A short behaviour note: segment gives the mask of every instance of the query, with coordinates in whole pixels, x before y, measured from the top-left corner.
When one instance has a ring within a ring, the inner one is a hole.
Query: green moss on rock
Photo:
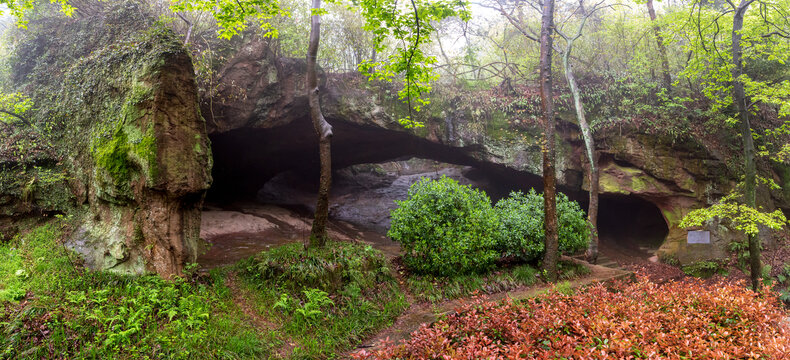
[[[52,145],[47,167],[56,164],[67,174],[57,182],[45,183],[42,176],[34,174],[32,186],[23,194],[26,184],[18,179],[6,186],[14,177],[3,168],[2,147],[0,154],[0,188],[6,188],[18,198],[26,194],[33,202],[59,204],[67,193],[81,205],[75,213],[81,220],[81,231],[70,240],[69,246],[80,252],[90,266],[134,273],[154,271],[167,276],[178,272],[185,261],[195,261],[194,243],[198,241],[199,211],[203,193],[210,183],[211,152],[198,106],[198,97],[191,60],[178,37],[157,20],[144,3],[109,0],[98,14],[71,19],[46,11],[29,23],[28,30],[19,33],[11,61],[11,86],[28,91],[37,107],[29,119],[40,128],[52,129],[45,142]],[[19,210],[4,207],[4,191],[0,191],[0,211],[14,212]],[[161,227],[155,225],[168,221],[182,225]],[[12,171],[30,170],[23,164]]]

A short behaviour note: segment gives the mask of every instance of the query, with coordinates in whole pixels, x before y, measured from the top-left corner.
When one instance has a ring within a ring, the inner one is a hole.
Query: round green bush
[[[544,202],[542,194],[538,194],[532,189],[526,194],[520,192],[512,192],[510,196],[499,201],[496,205],[496,210],[500,220],[500,228],[497,235],[497,242],[500,252],[505,256],[515,257],[525,261],[531,261],[542,257],[545,251],[544,242]],[[557,199],[558,227],[559,235],[559,250],[563,253],[575,253],[586,249],[590,238],[590,229],[584,212],[576,202],[568,199],[566,195],[558,192]]]
[[[500,229],[497,235],[497,242],[502,255],[509,257],[515,257],[525,261],[531,261],[542,256],[545,248],[544,243],[543,199],[542,195],[536,193],[534,189],[526,194],[519,192],[512,192],[509,197],[501,199],[496,205],[496,211],[500,220]]]
[[[559,249],[561,253],[570,254],[578,253],[587,249],[588,247],[591,235],[591,227],[586,215],[577,202],[570,200],[564,193],[558,193],[557,198],[557,207],[559,234]]]
[[[495,233],[500,229],[498,218],[491,205],[489,197],[483,192],[460,184],[454,180],[444,176],[436,181],[424,178],[411,186],[406,200],[396,202],[399,206],[391,212],[391,226],[387,235],[392,239],[401,242],[404,251],[403,262],[406,267],[417,273],[445,276],[490,270],[500,254],[496,247]]]

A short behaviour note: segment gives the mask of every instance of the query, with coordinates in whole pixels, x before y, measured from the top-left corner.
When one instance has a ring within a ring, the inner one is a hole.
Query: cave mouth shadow
[[[213,184],[207,194],[207,201],[214,203],[231,202],[235,200],[255,198],[256,194],[270,179],[283,172],[292,171],[301,174],[309,181],[317,181],[319,169],[318,144],[309,119],[298,119],[286,125],[267,129],[238,129],[220,133],[208,134],[212,144],[214,165],[212,170]],[[345,121],[333,121],[335,132],[332,142],[332,167],[336,171],[353,165],[379,163],[416,158],[428,159],[450,164],[473,167],[483,176],[499,181],[514,189],[530,186],[540,190],[542,181],[539,176],[510,169],[505,166],[484,161],[477,158],[479,146],[458,147],[430,141],[405,132],[363,126]],[[490,195],[495,198],[502,196],[501,192],[496,191]],[[521,183],[520,187],[512,187],[510,183]]]
[[[237,201],[256,201],[258,193],[268,181],[282,172],[293,171],[304,178],[306,189],[317,188],[319,163],[317,142],[309,119],[300,119],[283,126],[267,129],[239,129],[221,133],[210,134],[214,164],[212,173],[214,183],[207,193],[206,202],[213,204],[231,204]],[[333,167],[338,170],[353,165],[405,160],[413,157],[433,160],[438,162],[471,167],[466,176],[476,182],[487,184],[483,187],[494,203],[515,190],[527,191],[531,188],[542,192],[542,178],[537,175],[482,161],[475,156],[477,149],[467,147],[461,148],[429,141],[404,132],[369,127],[333,119],[336,134],[332,146]],[[633,195],[602,195],[600,199],[598,228],[601,241],[604,245],[638,251],[645,249],[655,250],[662,244],[668,233],[667,225],[659,209],[651,202]],[[559,190],[578,202],[583,210],[587,211],[588,193],[576,187],[559,186]]]
[[[622,196],[602,195],[599,200],[599,208],[598,227],[600,244],[601,248],[616,248],[625,252],[630,255],[640,257],[647,257],[652,256],[665,240],[669,232],[667,224],[660,210],[655,204],[636,196]]]

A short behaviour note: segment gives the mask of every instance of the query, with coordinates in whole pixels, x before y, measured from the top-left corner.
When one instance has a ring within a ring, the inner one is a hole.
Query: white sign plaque
[[[710,244],[710,231],[688,231],[687,242],[689,244]]]

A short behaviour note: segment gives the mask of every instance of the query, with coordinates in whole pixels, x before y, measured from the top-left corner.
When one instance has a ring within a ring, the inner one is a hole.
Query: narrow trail
[[[452,313],[463,304],[469,301],[468,297],[437,303],[420,303],[414,304],[407,310],[390,326],[371,336],[357,348],[345,354],[342,358],[350,358],[351,354],[358,352],[362,349],[371,350],[376,350],[390,342],[398,342],[408,338],[410,334],[417,330],[424,324],[430,324],[436,321],[441,317]],[[575,289],[596,283],[625,278],[632,275],[632,272],[618,268],[614,268],[590,264],[580,260],[564,257],[562,259],[585,264],[591,270],[589,274],[568,281],[568,285]],[[500,301],[506,298],[517,300],[534,297],[552,289],[555,284],[541,284],[539,285],[519,288],[514,290],[481,296],[478,298],[488,301]]]
[[[411,306],[389,326],[370,336],[355,349],[339,356],[346,359],[361,349],[374,350],[389,342],[397,342],[407,338],[424,324],[431,324],[444,315],[451,314],[465,302],[470,301],[468,297],[436,303],[418,302],[410,293],[404,281],[398,281]],[[244,204],[233,209],[241,213],[265,219],[275,228],[256,237],[255,242],[267,243],[266,247],[284,243],[301,241],[301,235],[308,227],[309,219],[293,210],[269,205]],[[632,272],[621,267],[630,261],[647,262],[646,257],[629,254],[624,256],[616,251],[603,247],[600,265],[593,265],[581,260],[563,256],[563,260],[573,261],[587,266],[590,270],[589,274],[567,281],[570,288],[578,288],[597,283],[632,276]],[[331,236],[343,240],[365,243],[382,252],[391,260],[399,256],[401,252],[400,244],[391,240],[379,231],[336,219],[330,219],[329,228]],[[227,278],[227,285],[231,291],[234,302],[256,328],[263,330],[276,330],[277,326],[260,315],[256,310],[250,298],[251,294],[238,283],[237,274],[230,272]],[[484,295],[477,298],[489,301],[499,301],[506,298],[515,299],[523,299],[536,296],[553,288],[554,284],[540,284],[498,293]],[[277,352],[286,358],[297,345],[288,339],[284,339],[284,344]],[[262,249],[255,247],[241,249],[239,256],[248,256],[258,253]],[[235,247],[234,242],[240,241],[231,237],[222,240],[232,242],[226,246]],[[230,261],[226,257],[221,261]]]
[[[255,311],[253,306],[248,299],[249,295],[247,291],[239,286],[237,276],[235,272],[231,272],[227,274],[225,285],[229,288],[233,301],[256,328],[271,330],[276,328],[275,324],[267,320],[261,316]]]
[[[275,331],[278,327],[276,324],[268,320],[259,314],[252,303],[249,299],[251,295],[248,291],[239,285],[236,272],[229,272],[225,280],[225,284],[229,289],[233,302],[241,311],[253,326],[260,331]],[[293,351],[297,345],[292,339],[283,339],[283,345],[276,351],[281,358],[287,358]]]

